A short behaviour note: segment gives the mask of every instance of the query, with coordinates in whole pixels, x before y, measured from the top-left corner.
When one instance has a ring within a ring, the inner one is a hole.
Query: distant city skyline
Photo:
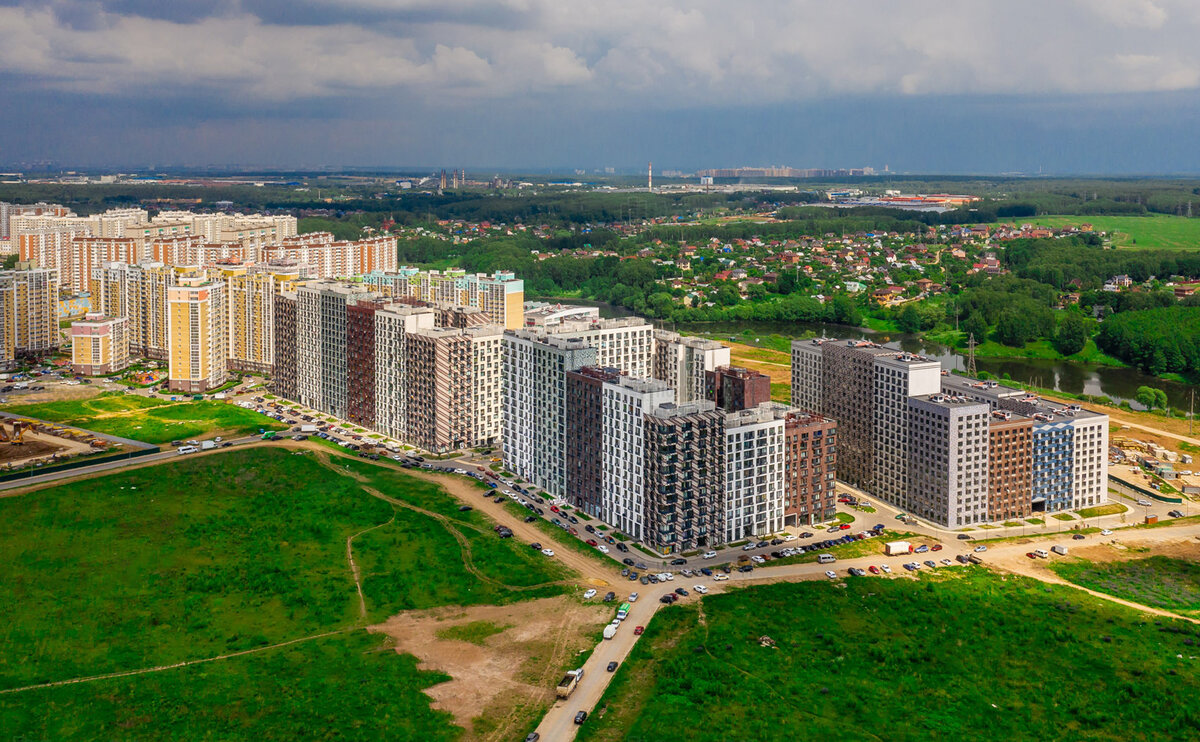
[[[0,22],[9,32],[0,56],[0,75],[19,104],[0,109],[0,162],[54,161],[65,167],[197,167],[218,164],[303,169],[355,167],[408,168],[440,163],[471,169],[570,171],[596,168],[685,170],[776,164],[805,168],[871,167],[926,174],[1200,174],[1194,133],[1200,126],[1200,7],[1187,0],[1075,0],[1051,4],[1022,0],[949,5],[900,0],[872,8],[801,0],[740,5],[704,1],[645,4],[626,0],[601,0],[581,7],[544,0],[231,0],[208,7],[141,0],[0,0]]]

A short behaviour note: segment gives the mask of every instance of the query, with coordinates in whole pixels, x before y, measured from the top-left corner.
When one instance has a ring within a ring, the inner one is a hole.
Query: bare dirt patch
[[[562,596],[506,606],[450,607],[403,613],[369,629],[393,637],[397,651],[418,657],[421,669],[438,670],[451,676],[452,680],[427,689],[434,707],[452,713],[457,724],[467,730],[466,740],[495,740],[514,739],[553,702],[558,675],[574,656],[594,646],[596,633],[609,618],[612,608],[599,605],[583,605]],[[482,644],[438,638],[438,633],[452,626],[484,621],[508,628],[482,640]]]

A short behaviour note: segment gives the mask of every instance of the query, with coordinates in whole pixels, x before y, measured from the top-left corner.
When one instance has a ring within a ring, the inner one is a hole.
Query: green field
[[[287,426],[250,410],[219,401],[175,402],[119,393],[111,393],[84,400],[69,400],[34,404],[6,406],[6,412],[77,426],[98,432],[156,444],[219,433],[235,435],[257,433],[260,429],[284,430]]]
[[[1058,561],[1048,565],[1055,573],[1069,581],[1091,589],[1152,607],[1200,615],[1200,563],[1160,556],[1153,556],[1148,558],[1108,563],[1096,563],[1085,561]]]
[[[701,603],[667,607],[658,613],[581,731],[580,740],[671,740],[679,742],[771,738],[873,740],[985,739],[1192,740],[1200,720],[1200,674],[1190,658],[1199,627],[1145,616],[1075,590],[1011,576],[1000,577],[978,568],[963,568],[911,580],[867,578],[759,586],[707,597]],[[763,635],[772,638],[775,648],[760,646]]]
[[[1020,223],[1029,223],[1050,227],[1061,227],[1091,223],[1097,231],[1110,232],[1112,244],[1119,248],[1200,249],[1200,220],[1166,215],[1146,216],[1048,216],[1014,220]]]
[[[33,738],[228,738],[226,725],[275,738],[323,736],[334,727],[350,738],[404,737],[405,724],[416,724],[434,740],[453,737],[442,715],[431,712],[421,688],[439,681],[435,675],[412,673],[413,659],[374,649],[384,641],[361,628],[405,609],[509,602],[563,594],[567,569],[491,532],[491,521],[474,510],[462,514],[438,486],[355,460],[335,460],[341,475],[320,464],[314,454],[261,447],[140,469],[64,485],[23,496],[0,499],[0,730]],[[245,656],[146,675],[6,694],[4,689],[203,659],[314,636],[331,630],[345,633]],[[346,555],[346,539],[356,533],[352,549],[361,574],[366,616],[362,615]],[[364,492],[364,485],[429,514],[390,504]],[[346,678],[347,692],[321,678]],[[388,702],[369,714],[361,709],[383,698]]]

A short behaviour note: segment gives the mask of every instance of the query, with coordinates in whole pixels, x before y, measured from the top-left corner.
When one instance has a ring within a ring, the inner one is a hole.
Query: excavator
[[[8,443],[11,445],[24,445],[23,437],[25,432],[31,425],[31,424],[18,420],[13,420],[12,425],[13,430],[11,434],[6,430],[2,422],[0,422],[0,443]]]

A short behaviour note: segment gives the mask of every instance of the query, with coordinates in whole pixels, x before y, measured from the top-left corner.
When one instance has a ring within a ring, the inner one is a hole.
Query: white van
[[[1047,551],[1043,549],[1036,549],[1033,553],[1040,558],[1048,558],[1049,555]]]
[[[194,453],[200,450],[194,446],[185,446],[178,448],[179,455],[184,455]]]
[[[818,563],[823,564],[831,563],[836,561],[836,557],[831,554],[826,553],[818,555]]]

